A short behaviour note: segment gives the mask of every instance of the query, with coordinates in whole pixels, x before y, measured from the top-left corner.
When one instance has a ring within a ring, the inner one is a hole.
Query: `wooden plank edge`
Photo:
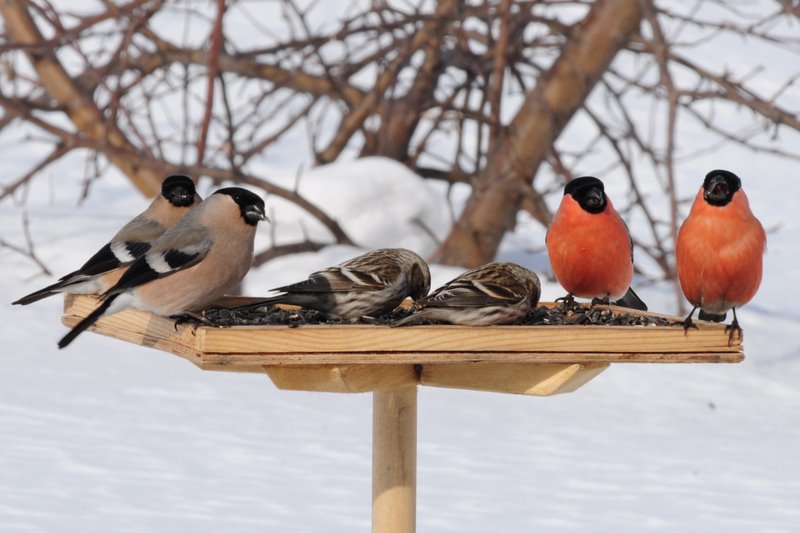
[[[486,363],[490,362],[503,364],[522,363],[550,364],[631,363],[661,363],[665,364],[688,363],[739,363],[745,358],[742,352],[685,352],[653,354],[596,352],[592,353],[533,352],[479,353],[472,352],[410,353],[346,353],[284,353],[280,354],[226,353],[199,353],[199,367],[205,370],[226,370],[226,368],[254,368],[293,365],[313,364],[322,365],[366,365],[375,364],[382,365]]]
[[[136,328],[126,328],[124,323],[120,324],[115,321],[113,316],[108,318],[99,320],[86,330],[102,335],[145,347],[168,352],[183,358],[202,368],[202,354],[192,346],[179,341],[180,335],[166,337],[150,335]],[[68,327],[73,327],[84,317],[73,315],[62,315],[61,323]],[[236,370],[249,372],[250,370]],[[227,370],[222,368],[219,370]]]
[[[240,326],[229,328],[198,328],[199,350],[212,353],[256,353],[393,352],[453,352],[464,351],[487,352],[529,351],[594,352],[601,345],[608,352],[738,352],[743,348],[738,337],[729,347],[727,335],[722,328],[693,331],[687,336],[680,328],[627,326],[496,326],[488,328],[461,326],[417,326],[403,329],[368,325],[346,326],[304,326],[297,329],[274,325],[268,328]]]

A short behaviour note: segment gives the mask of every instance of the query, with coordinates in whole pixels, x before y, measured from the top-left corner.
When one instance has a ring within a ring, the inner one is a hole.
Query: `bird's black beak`
[[[715,176],[710,179],[704,192],[704,197],[706,201],[715,202],[724,202],[730,196],[730,188],[726,179],[722,176]]]
[[[256,224],[260,221],[264,221],[271,222],[270,218],[266,214],[263,207],[258,205],[250,205],[245,208],[244,213],[244,217],[247,222],[252,225]]]
[[[602,207],[603,203],[603,193],[598,187],[593,187],[586,193],[586,197],[585,202],[588,207],[593,208],[597,208]]]
[[[175,187],[169,194],[169,200],[172,205],[179,207],[186,207],[191,205],[194,201],[194,192],[185,187]]]

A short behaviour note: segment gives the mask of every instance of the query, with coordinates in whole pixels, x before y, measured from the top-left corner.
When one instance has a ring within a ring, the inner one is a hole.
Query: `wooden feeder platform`
[[[373,532],[411,532],[415,527],[417,385],[543,396],[575,391],[614,363],[737,363],[744,359],[742,340],[736,336],[729,346],[725,325],[700,321],[686,334],[681,326],[554,325],[477,327],[438,325],[392,328],[380,325],[235,326],[223,328],[175,324],[173,320],[130,309],[99,320],[90,330],[104,335],[179,355],[205,370],[266,373],[279,389],[342,393],[373,392]],[[63,323],[71,328],[99,304],[95,296],[66,295]],[[679,323],[682,318],[610,307],[621,313],[660,316]],[[225,298],[218,304],[231,306],[256,301],[251,298]]]

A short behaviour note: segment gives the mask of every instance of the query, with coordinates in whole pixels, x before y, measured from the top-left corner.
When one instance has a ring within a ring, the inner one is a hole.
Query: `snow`
[[[800,277],[800,224],[796,204],[796,164],[730,146],[676,162],[680,198],[692,197],[708,169],[724,167],[739,173],[754,210],[770,233],[764,280],[756,298],[738,313],[745,332],[746,361],[736,365],[615,365],[573,394],[542,398],[420,387],[418,424],[418,529],[423,532],[546,531],[638,532],[642,531],[781,532],[800,531],[800,388],[800,347],[797,281]],[[0,532],[344,532],[369,530],[371,497],[371,396],[279,391],[265,375],[204,372],[176,356],[85,333],[67,350],[59,351],[61,301],[51,298],[27,307],[12,307],[9,302],[50,282],[27,258],[0,248],[0,332],[5,344],[0,356]],[[251,173],[300,192],[331,215],[357,243],[277,259],[249,273],[245,293],[260,294],[372,248],[404,245],[428,257],[463,203],[469,188],[426,182],[396,162],[374,157],[297,171],[308,160],[306,131],[300,128],[266,151]],[[93,185],[86,201],[79,201],[84,161],[67,155],[15,197],[21,204],[0,203],[0,239],[24,246],[20,215],[26,205],[37,252],[56,277],[77,267],[147,202],[113,169]],[[715,46],[691,48],[692,58],[747,73],[756,61],[769,67],[750,81],[768,94],[786,72],[784,54],[754,52],[751,42],[724,42]],[[290,203],[270,195],[267,200],[275,225],[259,227],[258,249],[309,238],[330,241],[328,231]],[[521,212],[515,232],[503,239],[497,259],[521,263],[545,276],[548,271],[543,228]],[[0,135],[4,186],[49,152],[39,132],[19,125],[14,134],[30,140],[23,145]],[[636,286],[653,311],[675,312],[675,300],[667,285]],[[680,119],[679,138],[682,149],[712,145],[714,140],[702,126]],[[245,11],[229,10],[226,25],[247,21],[284,32],[279,4],[265,3],[277,16],[248,17]],[[582,147],[591,132],[576,119],[559,139],[559,147]],[[755,140],[767,146],[793,146],[796,133],[767,131]],[[645,195],[661,194],[647,162],[635,161]],[[618,169],[603,177],[618,207],[626,180]],[[339,7],[325,1],[310,23],[317,28],[341,15]],[[238,48],[269,45],[264,32],[242,29]],[[157,31],[180,23],[185,13],[164,11],[151,21]],[[598,151],[583,158],[582,173],[608,167],[607,156]],[[182,31],[184,38],[205,40],[208,18],[192,17],[192,32]],[[720,105],[734,132],[754,118]],[[434,288],[455,276],[461,269],[432,265]],[[796,110],[800,95],[796,84],[784,92],[785,107]],[[555,282],[543,283],[543,301],[564,295]],[[512,113],[519,102],[512,94],[503,112]],[[555,210],[558,194],[547,199]]]
[[[420,531],[792,531],[800,525],[800,424],[798,314],[790,264],[799,254],[791,195],[771,195],[775,187],[792,186],[787,172],[768,181],[745,180],[745,187],[762,219],[785,226],[771,236],[762,291],[739,315],[746,332],[747,361],[737,365],[615,365],[574,394],[543,398],[426,388],[419,391],[418,522]],[[203,372],[180,358],[91,334],[82,335],[68,350],[58,351],[60,300],[50,299],[22,308],[3,305],[0,327],[6,347],[0,360],[0,525],[3,532],[365,531],[370,524],[371,398],[369,394],[331,394],[279,391],[262,375]],[[441,192],[392,161],[372,159],[317,168],[301,177],[302,192],[314,195],[363,247],[386,246],[399,242],[428,254],[433,249],[429,234],[411,221],[416,217],[443,233],[449,216],[440,212]],[[56,275],[70,270],[145,203],[121,178],[99,181],[82,207],[76,210],[70,196],[33,194],[29,203],[38,250]],[[361,252],[354,247],[332,246],[318,252],[282,258],[250,273],[245,292],[255,295]],[[516,261],[545,273],[543,231],[522,214],[516,232],[505,239],[498,259]],[[21,255],[1,251],[5,274],[0,282],[0,296],[6,303],[48,282]],[[270,198],[279,238],[301,227],[302,213]],[[667,287],[657,285],[639,290],[652,309],[672,311],[675,303]],[[20,212],[7,206],[0,209],[3,228],[17,228]],[[434,286],[448,280],[459,270],[433,265]],[[544,300],[562,294],[556,284],[544,283]],[[269,227],[258,230],[261,246],[271,240]]]
[[[428,183],[399,162],[381,157],[368,157],[345,163],[335,163],[290,176],[276,176],[275,182],[290,190],[295,190],[314,205],[321,206],[329,216],[338,222],[346,234],[361,247],[368,249],[397,246],[413,249],[424,255],[432,254],[438,240],[442,240],[449,225],[448,213],[440,208],[440,197]],[[278,222],[274,228],[277,243],[296,242],[306,234],[315,240],[330,241],[330,232],[320,223],[291,203],[281,198],[269,197],[267,201]],[[426,229],[434,234],[426,233]]]

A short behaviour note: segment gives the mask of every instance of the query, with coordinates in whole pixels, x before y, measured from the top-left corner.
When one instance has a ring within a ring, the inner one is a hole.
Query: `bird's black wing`
[[[201,228],[183,230],[180,234],[169,236],[173,238],[160,242],[149,251],[134,261],[115,286],[110,289],[106,294],[117,294],[157,279],[162,278],[195,265],[204,259],[212,246],[212,241],[205,230]]]
[[[95,254],[82,266],[76,271],[61,278],[61,281],[66,281],[77,276],[90,276],[102,274],[110,271],[132,262],[140,257],[150,249],[151,245],[146,242],[119,242],[107,244]]]

